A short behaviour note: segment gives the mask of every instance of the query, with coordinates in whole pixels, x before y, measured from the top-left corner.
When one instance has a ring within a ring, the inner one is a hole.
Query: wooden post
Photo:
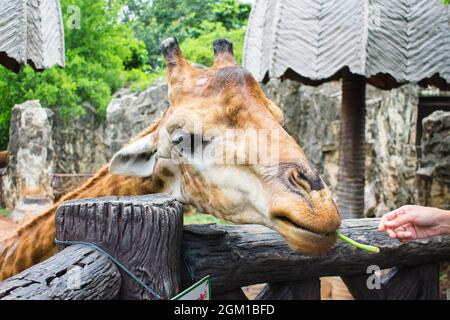
[[[261,292],[257,295],[256,300],[320,300],[320,281],[318,278],[312,280],[308,282],[290,282],[267,284]]]
[[[248,299],[245,294],[242,290],[241,288],[235,288],[237,289],[231,291],[218,294],[216,294],[212,293],[212,300],[248,300]]]
[[[181,260],[181,243],[183,227],[181,204],[168,196],[157,194],[145,196],[133,197],[108,197],[67,201],[58,208],[56,217],[57,235],[58,240],[75,240],[95,243],[108,252],[125,266],[135,275],[164,299],[171,299],[180,290]],[[157,298],[147,291],[127,274],[120,269],[122,277],[122,283],[119,299],[141,299],[152,300]]]
[[[343,218],[360,218],[364,211],[364,190],[365,168],[366,146],[365,142],[366,94],[366,80],[364,76],[351,73],[348,69],[344,69],[342,73],[342,100],[340,116],[339,168],[338,174],[337,197],[337,204]]]
[[[0,283],[0,300],[105,300],[117,298],[121,284],[121,276],[118,270],[112,261],[106,256],[94,249],[84,246],[74,245],[65,249],[56,255],[43,262],[32,267]]]
[[[398,267],[393,268],[385,275],[381,279],[381,284],[379,289],[369,289],[367,285],[368,274],[350,277],[343,277],[343,280],[355,299],[362,300],[439,300],[439,264],[431,264],[412,267]]]

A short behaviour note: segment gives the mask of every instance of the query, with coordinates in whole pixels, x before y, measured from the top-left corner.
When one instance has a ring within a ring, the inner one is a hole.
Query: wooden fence
[[[211,275],[213,299],[246,299],[240,287],[260,283],[268,283],[256,299],[320,299],[320,276],[341,276],[355,299],[439,299],[439,263],[450,261],[450,237],[445,236],[404,243],[390,239],[384,234],[377,231],[378,219],[343,220],[341,232],[358,241],[379,246],[382,250],[378,255],[360,250],[340,241],[327,255],[314,257],[305,256],[290,250],[283,238],[276,232],[264,227],[255,225],[191,225],[182,227],[182,205],[165,195],[151,195],[139,197],[113,197],[68,201],[58,209],[56,219],[56,237],[63,241],[80,241],[94,243],[108,252],[162,298],[169,299],[185,288],[207,275]],[[59,253],[47,260],[24,271],[0,284],[0,299],[156,299],[157,297],[136,282],[104,253],[83,243],[69,246],[60,246]],[[381,289],[369,289],[367,282],[372,273],[366,273],[369,265],[389,270],[381,277]]]

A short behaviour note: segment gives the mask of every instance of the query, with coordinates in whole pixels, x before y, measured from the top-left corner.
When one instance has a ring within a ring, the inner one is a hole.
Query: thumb
[[[405,214],[397,216],[395,219],[388,221],[387,221],[384,223],[386,227],[393,229],[395,229],[407,223],[412,223],[414,219],[414,217],[413,215],[409,213],[405,213]]]

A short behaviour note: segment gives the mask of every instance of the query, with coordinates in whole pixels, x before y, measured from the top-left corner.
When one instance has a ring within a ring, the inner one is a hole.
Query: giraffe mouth
[[[335,232],[321,232],[301,224],[295,222],[283,215],[284,216],[276,216],[271,219],[274,225],[274,229],[280,233],[286,240],[290,248],[303,254],[313,256],[322,255],[329,251],[333,246],[336,240],[336,236]]]
[[[286,227],[290,229],[292,228],[295,230],[309,234],[315,236],[324,238],[332,236],[334,236],[334,232],[321,232],[317,230],[314,230],[310,227],[295,222],[289,218],[283,215],[284,216],[276,216],[276,215],[272,218],[273,222],[274,220],[275,226],[280,226],[286,228]]]

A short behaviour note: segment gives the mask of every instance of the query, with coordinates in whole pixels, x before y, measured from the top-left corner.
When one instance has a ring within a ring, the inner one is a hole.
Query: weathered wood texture
[[[268,76],[277,78],[285,76],[316,84],[337,77],[342,69],[348,67],[352,73],[365,76],[371,84],[383,88],[391,88],[401,83],[412,82],[420,82],[424,85],[431,84],[444,87],[445,82],[450,83],[450,25],[448,21],[450,14],[450,8],[443,5],[443,1],[416,0],[408,1],[376,0],[367,1],[351,0],[320,1],[316,0],[256,0],[252,8],[245,40],[243,64],[260,82]]]
[[[248,300],[247,296],[245,294],[242,290],[241,288],[237,288],[237,289],[227,292],[216,294],[213,293],[215,292],[212,292],[212,300]]]
[[[277,283],[267,284],[261,292],[257,295],[256,300],[320,300],[321,297],[320,292],[320,279],[313,279],[313,280],[306,282],[301,283],[297,282],[283,282]]]
[[[36,265],[5,281],[0,283],[0,300],[9,300],[98,300],[115,299],[118,295],[121,283],[121,276],[115,265],[104,255],[93,249],[78,245],[74,245],[65,249],[56,255],[43,262]]]
[[[406,266],[421,265],[450,260],[450,236],[436,237],[428,239],[403,243],[392,239],[377,230],[379,219],[343,220],[340,232],[360,242],[379,246],[382,250],[378,255],[364,251],[339,241],[336,247],[324,256],[312,257],[305,256],[290,250],[285,241],[278,233],[262,226],[252,225],[233,226],[215,225],[199,225],[185,226],[183,238],[183,253],[188,271],[183,274],[183,281],[185,286],[208,275],[212,276],[212,291],[216,294],[233,290],[239,287],[257,283],[296,282],[305,282],[324,276],[346,276],[366,274],[366,270],[369,265],[377,265],[382,269],[397,266]]]
[[[343,277],[344,282],[355,299],[374,300],[439,300],[439,264],[433,265],[409,266],[391,268],[387,274],[381,277],[381,284],[380,289],[374,289],[370,290],[367,285],[368,274],[350,277]]]
[[[95,243],[111,254],[147,285],[165,299],[172,298],[180,289],[181,244],[183,225],[181,205],[172,198],[159,194],[136,197],[111,197],[76,200],[64,202],[58,209],[56,219],[58,240],[75,240],[91,242]],[[120,270],[122,277],[122,283],[119,299],[156,299],[153,295],[138,284],[127,274]]]
[[[18,72],[23,64],[29,63],[37,70],[41,70],[46,69],[56,64],[62,67],[65,65],[64,38],[64,29],[59,0],[0,0],[0,63],[13,71]]]

